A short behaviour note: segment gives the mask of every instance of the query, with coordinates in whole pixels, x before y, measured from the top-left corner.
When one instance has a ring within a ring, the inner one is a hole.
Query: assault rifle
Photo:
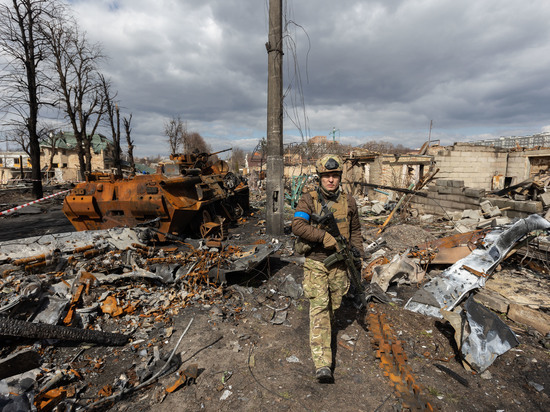
[[[324,265],[328,268],[337,262],[344,261],[348,270],[347,270],[351,283],[359,295],[362,304],[366,307],[368,300],[365,294],[365,289],[362,283],[362,277],[356,265],[361,256],[359,251],[350,245],[347,239],[341,234],[333,214],[331,211],[323,216],[316,215],[312,215],[312,220],[334,237],[337,242],[337,251],[329,256],[323,261]]]

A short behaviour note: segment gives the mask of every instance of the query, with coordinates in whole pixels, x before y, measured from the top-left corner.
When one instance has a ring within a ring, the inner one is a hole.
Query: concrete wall
[[[452,146],[432,148],[432,152],[436,165],[440,170],[437,176],[438,179],[456,179],[464,181],[465,187],[478,188],[488,190],[493,190],[504,187],[504,177],[509,179],[510,186],[519,183],[527,179],[540,170],[550,170],[550,149],[545,149],[510,151],[506,149],[474,145],[467,143],[456,143]],[[499,187],[493,187],[493,179],[496,175],[501,177]]]
[[[440,179],[462,180],[465,187],[478,188],[489,190],[492,189],[493,176],[502,175],[506,175],[508,152],[504,149],[497,149],[492,147],[478,146],[466,143],[456,143],[452,146],[439,148],[434,154],[434,158],[436,165],[440,170],[436,177]]]

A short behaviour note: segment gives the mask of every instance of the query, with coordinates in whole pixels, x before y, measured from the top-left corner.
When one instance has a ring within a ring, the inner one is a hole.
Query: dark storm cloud
[[[550,105],[550,89],[547,79],[550,62],[550,3],[540,0],[522,2],[510,0],[464,1],[439,0],[357,1],[302,0],[284,2],[284,12],[288,30],[285,54],[285,82],[287,113],[294,118],[285,120],[285,141],[300,140],[302,135],[326,134],[334,127],[340,129],[342,141],[359,144],[370,138],[412,142],[410,146],[418,146],[425,140],[430,119],[435,121],[434,133],[445,143],[510,133],[531,134],[539,132],[549,123],[547,109]],[[223,0],[206,2],[196,0],[168,1],[124,0],[116,1],[80,0],[74,4],[80,20],[92,39],[102,42],[110,58],[104,69],[119,91],[122,106],[134,114],[135,132],[140,153],[159,149],[164,120],[179,114],[190,126],[218,146],[228,143],[250,150],[265,133],[267,73],[268,1]],[[303,108],[294,106],[304,99],[306,122]],[[292,124],[301,124],[301,134]],[[302,97],[297,79],[302,80]]]

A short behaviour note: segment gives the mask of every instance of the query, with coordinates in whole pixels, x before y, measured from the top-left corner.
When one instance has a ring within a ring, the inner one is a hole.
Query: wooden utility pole
[[[269,37],[266,46],[268,54],[268,86],[267,109],[267,148],[266,183],[266,230],[268,234],[277,236],[283,234],[284,193],[283,178],[284,169],[283,158],[283,113],[282,98],[283,94],[282,73],[283,48],[282,31],[282,0],[269,0]]]

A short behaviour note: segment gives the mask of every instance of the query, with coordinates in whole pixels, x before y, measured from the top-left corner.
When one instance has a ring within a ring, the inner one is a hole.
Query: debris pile
[[[169,365],[162,350],[173,332],[172,321],[186,306],[198,304],[215,308],[221,316],[238,316],[242,308],[226,294],[223,285],[227,277],[236,272],[250,271],[278,248],[266,242],[250,245],[207,248],[202,241],[189,239],[168,245],[147,243],[149,236],[147,229],[120,229],[59,234],[2,242],[0,256],[0,338],[5,342],[1,356],[6,358],[0,365],[0,374],[6,387],[1,389],[3,394],[12,393],[24,396],[1,398],[0,404],[23,402],[34,405],[38,410],[50,410],[59,403],[86,405],[131,387],[142,385],[160,365],[167,365],[165,372],[177,370],[178,364]],[[57,341],[69,341],[121,347],[118,351],[134,358],[146,357],[145,363],[136,360],[125,372],[125,378],[115,382],[108,388],[93,389],[93,376],[107,367],[101,359],[84,356],[84,348],[65,364],[52,364]],[[180,374],[178,386],[194,379],[197,375],[187,371]],[[22,342],[32,345],[32,349],[19,349]]]
[[[532,215],[527,218],[497,227],[456,234],[422,243],[401,254],[395,254],[392,260],[369,266],[372,276],[371,282],[375,283],[385,292],[391,284],[414,283],[422,286],[407,302],[403,308],[437,318],[446,318],[455,329],[455,337],[465,366],[480,372],[485,371],[499,355],[518,345],[518,341],[513,331],[492,312],[480,303],[487,303],[489,308],[507,314],[509,318],[537,329],[542,336],[547,335],[550,330],[548,326],[550,317],[543,311],[537,311],[525,305],[518,305],[489,288],[489,293],[484,290],[486,282],[496,286],[498,281],[488,282],[494,270],[501,271],[500,263],[514,253],[520,253],[522,248],[536,240],[545,244],[545,235],[550,229],[550,222],[538,215]],[[550,309],[539,291],[537,298],[522,302],[544,309]],[[431,272],[424,283],[425,270],[439,266],[451,265],[444,270]],[[503,293],[506,289],[501,286],[498,290]],[[464,307],[458,306],[465,300]],[[546,259],[543,255],[543,266]],[[381,258],[375,257],[374,262]]]

